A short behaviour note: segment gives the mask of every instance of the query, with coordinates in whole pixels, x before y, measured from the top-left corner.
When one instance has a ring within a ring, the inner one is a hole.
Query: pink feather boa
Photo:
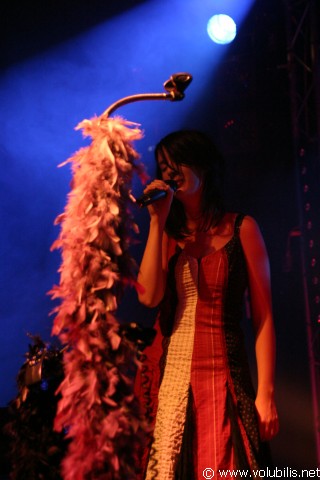
[[[131,143],[143,137],[137,125],[118,118],[106,118],[102,116],[83,121],[76,127],[92,138],[91,145],[81,149],[62,165],[71,162],[73,175],[72,186],[64,212],[55,221],[61,224],[60,235],[52,247],[62,249],[62,263],[60,269],[60,283],[49,292],[53,299],[60,299],[60,305],[54,310],[55,316],[52,333],[68,346],[64,354],[65,377],[58,391],[61,396],[58,406],[54,428],[58,431],[65,430],[70,442],[68,451],[62,465],[62,475],[65,480],[104,479],[135,479],[138,465],[137,450],[147,430],[146,424],[140,413],[133,391],[132,381],[127,371],[134,365],[138,365],[135,346],[120,336],[118,323],[114,315],[122,288],[128,283],[134,283],[133,262],[128,253],[131,231],[138,231],[128,207],[131,198],[130,189],[133,172],[137,169],[142,181],[144,174],[142,166],[136,162],[139,157]]]

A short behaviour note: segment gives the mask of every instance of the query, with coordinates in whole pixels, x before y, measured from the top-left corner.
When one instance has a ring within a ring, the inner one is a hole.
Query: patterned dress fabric
[[[265,446],[259,440],[254,404],[254,396],[240,323],[243,315],[243,298],[247,283],[246,266],[239,235],[243,215],[238,215],[235,220],[234,235],[222,249],[214,251],[199,259],[187,255],[183,250],[179,249],[171,261],[171,276],[168,280],[168,290],[169,306],[175,304],[174,313],[163,307],[157,327],[158,335],[154,344],[146,352],[146,363],[149,373],[149,405],[154,429],[152,446],[143,457],[145,473],[140,478],[166,480],[203,480],[203,469],[210,468],[216,472],[220,469],[256,469],[265,467],[269,463]]]

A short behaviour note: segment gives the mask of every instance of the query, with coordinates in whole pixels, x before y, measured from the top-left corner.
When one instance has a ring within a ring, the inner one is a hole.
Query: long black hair
[[[205,231],[218,224],[224,213],[223,191],[224,169],[224,161],[222,156],[217,148],[210,138],[204,133],[194,130],[181,130],[169,134],[162,139],[157,145],[155,149],[155,155],[157,160],[159,154],[165,150],[169,157],[173,167],[179,171],[181,165],[184,165],[192,169],[202,180],[201,216],[203,220],[200,228]],[[166,232],[174,238],[179,239],[186,237],[191,233],[188,229],[184,208],[182,204],[178,199],[174,197],[168,218],[166,224]],[[161,171],[157,163],[157,177],[161,179]],[[165,155],[160,155],[165,159]]]

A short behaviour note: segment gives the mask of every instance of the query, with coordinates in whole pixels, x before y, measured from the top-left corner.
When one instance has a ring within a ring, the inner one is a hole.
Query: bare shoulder
[[[241,237],[244,237],[257,234],[258,233],[261,235],[260,229],[258,224],[254,218],[248,215],[246,215],[243,219],[242,224],[240,229],[240,233]]]
[[[218,225],[218,233],[222,233],[232,235],[234,231],[237,218],[239,215],[239,213],[230,212],[226,212],[222,219]],[[243,219],[240,228],[240,234],[241,238],[245,238],[248,236],[253,235],[258,232],[260,232],[259,226],[253,217],[247,215],[243,217]]]
[[[251,254],[266,254],[266,249],[263,237],[260,228],[258,224],[254,218],[250,216],[245,216],[242,223],[240,230],[240,237],[242,245],[244,249],[247,253],[251,252]]]

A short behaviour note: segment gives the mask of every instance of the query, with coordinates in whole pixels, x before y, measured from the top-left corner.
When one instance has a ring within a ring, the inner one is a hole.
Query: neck
[[[202,213],[200,199],[198,198],[194,198],[194,195],[183,202],[187,221],[188,228],[192,230],[196,230],[201,222],[202,218]]]
[[[202,216],[202,212],[201,212],[200,208],[193,207],[195,208],[191,208],[185,209],[186,216],[187,220],[192,222],[196,222],[200,220]]]

